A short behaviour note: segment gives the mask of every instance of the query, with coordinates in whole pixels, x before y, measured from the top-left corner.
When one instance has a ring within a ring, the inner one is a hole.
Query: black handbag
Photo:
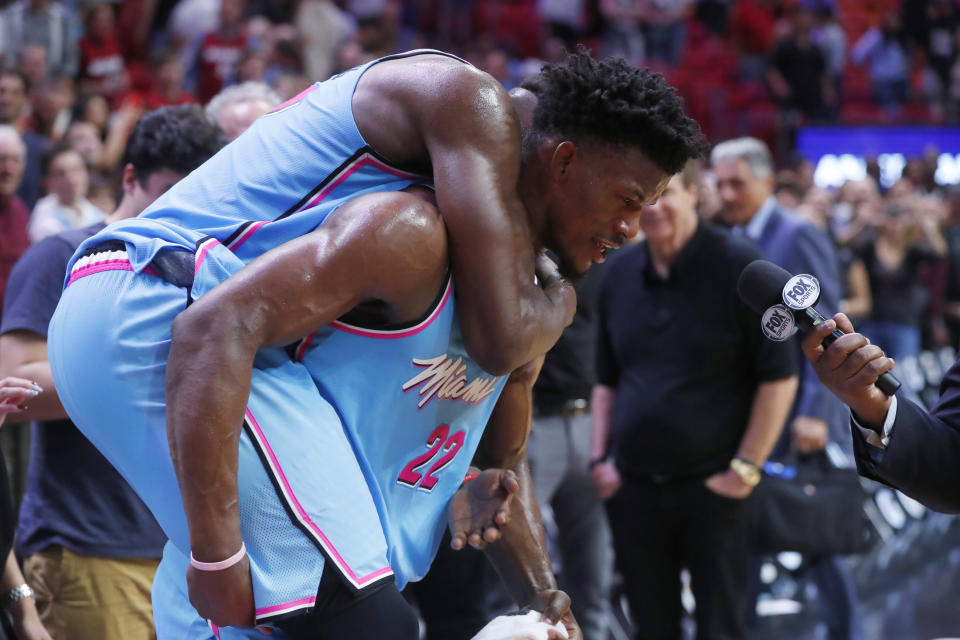
[[[836,468],[823,451],[807,456],[790,456],[782,462],[767,462],[762,478],[746,501],[749,546],[753,552],[764,554],[793,551],[811,555],[836,555],[860,553],[867,550],[869,543],[869,526],[864,509],[865,493],[855,468]]]

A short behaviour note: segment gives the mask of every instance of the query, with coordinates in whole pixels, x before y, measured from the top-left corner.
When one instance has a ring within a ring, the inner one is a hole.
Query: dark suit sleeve
[[[865,477],[876,480],[899,490],[930,508],[945,513],[960,513],[960,432],[957,427],[926,411],[902,397],[898,397],[898,408],[888,447],[883,449],[867,444],[860,430],[853,424],[853,440],[858,472]]]
[[[821,294],[816,308],[826,316],[831,316],[837,311],[841,288],[838,262],[834,248],[827,235],[810,225],[805,224],[798,227],[794,246],[785,268],[793,274],[807,273],[815,276],[821,284]],[[825,421],[829,424],[835,422],[835,409],[837,403],[833,396],[820,382],[809,363],[800,351],[798,341],[799,360],[805,368],[797,395],[795,415],[817,418]]]
[[[929,413],[898,393],[897,399],[898,407],[888,446],[883,449],[867,444],[860,430],[854,425],[854,445],[858,469],[861,475],[888,484],[933,509],[947,513],[960,513],[960,360],[946,374],[941,384],[941,398]]]

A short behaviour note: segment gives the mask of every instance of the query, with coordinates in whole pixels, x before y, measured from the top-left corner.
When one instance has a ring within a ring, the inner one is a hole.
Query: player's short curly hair
[[[576,53],[568,54],[565,63],[548,64],[535,76],[521,85],[537,95],[538,102],[534,112],[532,131],[534,135],[562,135],[575,141],[586,140],[609,144],[637,147],[666,173],[674,174],[682,170],[687,161],[701,156],[708,146],[697,122],[685,114],[682,100],[660,74],[637,68],[618,58],[594,60],[582,46]]]
[[[219,128],[207,119],[203,109],[198,104],[160,107],[143,115],[136,124],[128,139],[123,158],[123,167],[128,163],[133,165],[139,182],[144,186],[151,173],[165,169],[184,174],[191,172],[222,148],[227,140]]]

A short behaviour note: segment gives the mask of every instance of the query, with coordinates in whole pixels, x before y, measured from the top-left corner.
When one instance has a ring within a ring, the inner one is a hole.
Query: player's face
[[[561,269],[567,277],[583,275],[592,264],[603,262],[609,250],[617,248],[627,240],[636,236],[639,230],[639,218],[643,205],[657,201],[670,178],[638,149],[617,147],[581,145],[577,147],[571,159],[553,175],[558,188],[556,214],[551,217],[548,246],[561,258]]]

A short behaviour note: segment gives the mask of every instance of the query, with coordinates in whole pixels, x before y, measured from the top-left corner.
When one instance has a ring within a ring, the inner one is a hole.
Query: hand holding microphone
[[[786,340],[800,329],[806,332],[802,345],[805,354],[822,383],[850,407],[862,421],[878,428],[882,425],[891,397],[900,386],[900,381],[890,373],[894,363],[875,345],[860,334],[853,332],[853,327],[845,315],[839,313],[831,319],[825,317],[813,307],[819,297],[819,284],[814,277],[804,274],[793,276],[770,261],[756,260],[748,265],[741,274],[738,284],[739,295],[748,306],[762,315],[761,329],[768,339],[780,341]]]

